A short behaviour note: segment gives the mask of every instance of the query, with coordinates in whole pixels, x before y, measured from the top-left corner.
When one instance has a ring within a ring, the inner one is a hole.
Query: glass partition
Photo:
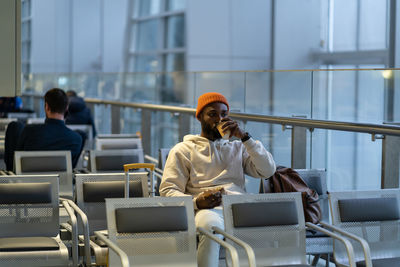
[[[205,92],[217,91],[225,95],[230,102],[230,111],[273,116],[300,117],[313,119],[378,124],[398,119],[399,89],[398,70],[368,69],[370,70],[333,70],[287,71],[228,72],[110,73],[52,74],[30,74],[23,83],[23,92],[41,94],[53,87],[59,87],[68,90],[73,89],[82,97],[98,98],[125,102],[152,103],[196,108],[197,98]],[[372,141],[370,134],[318,129],[307,131],[306,144],[307,150],[306,167],[327,169],[329,190],[373,189],[380,188],[382,144],[382,140]],[[248,121],[244,121],[240,124],[272,152],[278,165],[291,166],[292,130],[283,128],[282,125]],[[157,157],[158,148],[168,148],[181,141],[179,136],[180,119],[177,113],[153,111],[151,123],[151,156]],[[141,109],[121,108],[120,117],[120,128],[122,133],[135,133],[141,131]],[[99,133],[111,133],[111,106],[95,105],[96,123]],[[199,134],[201,130],[199,122],[192,116],[189,123],[189,133]],[[252,181],[248,186],[254,189],[256,182]]]

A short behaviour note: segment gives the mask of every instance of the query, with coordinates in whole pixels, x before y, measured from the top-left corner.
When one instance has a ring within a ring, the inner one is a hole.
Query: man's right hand
[[[214,189],[208,190],[199,194],[196,199],[196,204],[198,209],[211,209],[215,207],[220,205],[222,200],[222,195],[224,194],[224,190],[223,188],[219,188],[219,189],[212,190]]]

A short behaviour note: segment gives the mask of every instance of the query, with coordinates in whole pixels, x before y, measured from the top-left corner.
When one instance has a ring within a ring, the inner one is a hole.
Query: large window
[[[22,73],[27,76],[30,72],[30,66],[31,44],[31,1],[29,0],[22,0],[21,15],[22,20],[21,27],[22,27],[21,32],[21,67]]]
[[[129,44],[126,67],[128,72],[147,72],[170,71],[181,71],[185,70],[185,16],[184,12],[185,6],[185,0],[170,0],[166,1],[156,0],[133,0],[131,13],[132,15],[128,24],[130,36],[126,37]]]

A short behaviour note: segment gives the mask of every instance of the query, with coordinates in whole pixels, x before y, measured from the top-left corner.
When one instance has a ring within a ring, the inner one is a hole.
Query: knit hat
[[[214,92],[210,92],[202,95],[198,98],[198,101],[196,113],[196,117],[199,121],[200,120],[199,117],[201,112],[207,105],[211,103],[218,102],[225,104],[227,107],[229,112],[229,105],[227,100],[222,94]]]

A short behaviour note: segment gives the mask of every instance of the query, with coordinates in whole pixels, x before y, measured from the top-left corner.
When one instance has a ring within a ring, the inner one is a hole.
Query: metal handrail
[[[375,134],[391,135],[400,136],[400,126],[365,123],[359,123],[339,121],[308,119],[295,117],[289,117],[255,114],[234,112],[230,112],[230,117],[246,121],[252,121],[270,123],[274,124],[298,126],[313,129],[317,128],[320,129],[324,129],[366,133]],[[134,103],[115,101],[105,100],[90,98],[85,98],[85,102],[93,104],[114,105],[122,107],[126,107],[140,109],[144,109],[177,113],[195,114],[196,109],[187,107],[181,107],[165,105],[138,103]]]
[[[400,136],[400,126],[384,124],[360,123],[340,121],[310,119],[295,117],[274,116],[268,115],[234,112],[230,112],[230,117],[245,121],[251,121],[275,124],[298,126],[313,129],[322,129],[355,132],[367,133],[375,135],[375,134]],[[183,107],[166,105],[139,103],[124,102],[113,100],[107,100],[92,98],[85,98],[86,103],[101,105],[112,105],[121,107],[125,107],[137,109],[143,109],[176,113],[182,113],[195,115],[196,109],[188,107]],[[43,97],[35,94],[25,94],[28,96],[38,97],[42,98]]]

